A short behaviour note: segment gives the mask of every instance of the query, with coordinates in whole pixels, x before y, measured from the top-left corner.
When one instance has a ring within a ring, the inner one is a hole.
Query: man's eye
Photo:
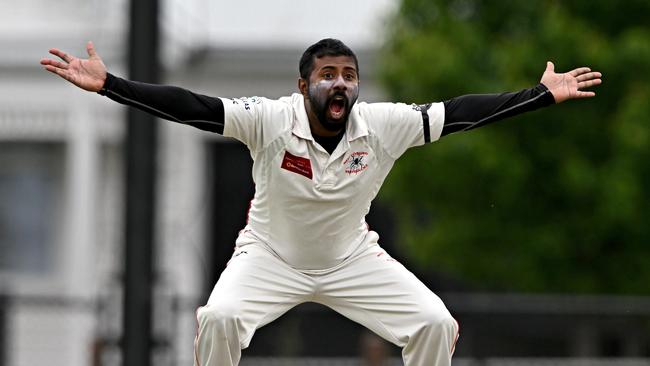
[[[355,80],[356,78],[354,74],[346,74],[345,77],[346,80],[351,81]]]
[[[323,76],[324,78],[329,79],[333,78],[335,76],[331,73],[324,73]]]

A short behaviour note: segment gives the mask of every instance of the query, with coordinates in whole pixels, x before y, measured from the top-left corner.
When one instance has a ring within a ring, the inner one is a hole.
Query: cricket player
[[[354,52],[339,40],[324,39],[307,48],[299,62],[298,93],[276,100],[254,97],[229,99],[200,95],[178,87],[147,84],[123,79],[109,73],[91,43],[87,44],[88,59],[80,59],[57,49],[49,51],[62,60],[42,59],[41,65],[79,87],[163,118],[234,138],[246,144],[254,161],[252,171],[255,187],[247,224],[237,239],[234,254],[216,284],[207,304],[197,310],[198,329],[195,341],[195,366],[235,366],[240,362],[241,350],[248,346],[256,330],[303,302],[320,303],[357,322],[401,348],[406,366],[449,366],[459,334],[459,326],[439,298],[401,264],[392,259],[378,244],[378,234],[368,228],[365,217],[373,200],[394,163],[409,148],[430,143],[452,132],[465,131],[511,116],[570,99],[592,97],[594,93],[583,89],[601,84],[601,74],[584,67],[557,74],[549,61],[538,85],[518,92],[487,95],[468,95],[422,105],[358,102],[360,69]]]

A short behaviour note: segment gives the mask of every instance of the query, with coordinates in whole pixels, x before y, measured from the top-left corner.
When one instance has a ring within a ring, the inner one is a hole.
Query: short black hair
[[[359,67],[357,58],[353,51],[341,41],[337,39],[327,38],[319,41],[305,50],[299,62],[299,67],[300,77],[309,82],[309,77],[313,69],[314,61],[317,58],[325,56],[348,56],[353,58],[357,71],[357,75],[359,72]]]

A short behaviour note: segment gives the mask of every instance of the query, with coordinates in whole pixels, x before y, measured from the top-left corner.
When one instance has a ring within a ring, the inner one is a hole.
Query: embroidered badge
[[[292,172],[302,175],[312,180],[312,172],[310,160],[306,158],[296,156],[286,151],[282,163],[281,168],[285,169]]]
[[[354,152],[342,163],[346,166],[345,171],[348,174],[357,174],[364,170],[368,167],[367,162],[366,164],[367,160],[368,152]]]

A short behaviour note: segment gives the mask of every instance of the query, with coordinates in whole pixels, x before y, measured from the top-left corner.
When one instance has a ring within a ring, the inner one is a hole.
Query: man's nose
[[[347,89],[347,85],[345,80],[344,80],[343,76],[339,76],[335,78],[333,86],[334,89],[342,90],[346,90]]]

